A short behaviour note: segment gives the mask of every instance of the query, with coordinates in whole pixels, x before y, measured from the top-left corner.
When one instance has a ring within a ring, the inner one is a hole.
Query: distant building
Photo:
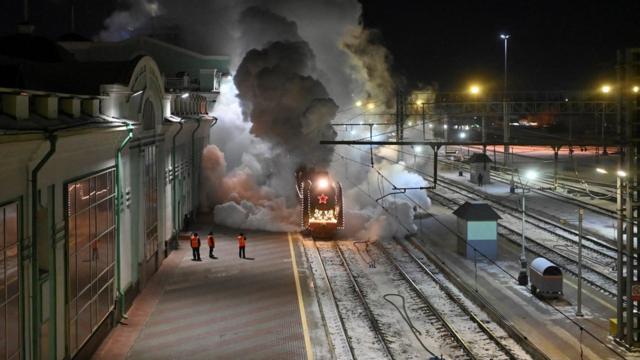
[[[468,258],[473,258],[477,249],[483,255],[477,254],[478,258],[488,257],[490,259],[495,260],[497,256],[497,222],[501,217],[486,203],[478,201],[467,201],[452,213],[457,216],[457,229],[460,236],[458,239],[458,252]]]
[[[489,184],[491,179],[491,173],[490,169],[492,161],[485,153],[474,153],[468,160],[469,165],[470,169],[470,181],[478,185],[482,185]]]
[[[152,41],[152,46],[171,53],[157,61],[148,48],[131,46],[122,57],[114,56],[106,62],[98,55],[82,61],[57,43],[32,35],[20,34],[0,38],[0,170],[3,174],[0,197],[0,278],[3,293],[0,299],[0,316],[10,331],[0,333],[9,359],[53,358],[57,359],[88,358],[155,272],[170,250],[169,244],[183,227],[186,217],[193,216],[198,204],[199,166],[202,150],[209,141],[209,130],[215,119],[210,115],[218,93],[216,76],[227,71],[228,58],[211,59],[173,47],[167,48]],[[170,82],[163,74],[177,72],[182,66],[200,76],[196,88],[191,78],[185,88],[167,87]]]

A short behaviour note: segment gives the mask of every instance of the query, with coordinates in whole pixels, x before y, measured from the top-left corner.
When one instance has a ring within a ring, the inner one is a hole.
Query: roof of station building
[[[109,84],[119,84],[128,85],[136,65],[139,61],[139,57],[129,61],[111,62],[80,62],[72,61],[48,63],[44,62],[23,61],[14,59],[0,63],[0,87],[23,89],[63,93],[89,95],[100,95],[100,85]]]
[[[16,33],[10,35],[0,36],[0,56],[11,58],[38,62],[53,63],[71,61],[74,59],[73,54],[57,43],[45,37],[31,34]]]

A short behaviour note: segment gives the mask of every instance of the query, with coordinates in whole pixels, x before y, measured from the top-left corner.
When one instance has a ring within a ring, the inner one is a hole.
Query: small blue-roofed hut
[[[495,260],[497,256],[497,220],[502,219],[487,203],[479,201],[467,201],[452,213],[457,216],[457,226],[459,235],[457,247],[459,252],[468,258],[473,258],[474,254],[474,248],[489,258]]]

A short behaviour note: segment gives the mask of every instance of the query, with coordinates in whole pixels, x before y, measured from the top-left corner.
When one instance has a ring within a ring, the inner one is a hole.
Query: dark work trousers
[[[192,248],[193,254],[193,260],[201,260],[200,255],[200,248]]]
[[[239,257],[242,258],[246,258],[245,253],[245,248],[246,247],[243,246],[239,247]]]
[[[213,250],[214,252],[214,247],[209,247],[209,257],[212,258],[214,257]]]

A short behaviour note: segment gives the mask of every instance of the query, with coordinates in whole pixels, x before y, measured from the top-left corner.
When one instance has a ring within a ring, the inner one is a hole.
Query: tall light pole
[[[624,303],[625,284],[622,280],[624,275],[624,239],[624,230],[625,216],[623,204],[623,198],[622,194],[626,185],[625,180],[627,173],[619,168],[616,172],[616,205],[617,221],[615,234],[616,236],[617,252],[616,267],[618,283],[617,293],[618,293],[616,305],[617,319],[616,337],[623,340],[624,331],[623,327],[624,323],[624,311],[623,313]],[[600,174],[608,174],[607,170],[603,168],[596,168],[596,172]],[[618,165],[622,166],[621,161]]]
[[[504,40],[504,75],[503,98],[503,140],[505,143],[504,148],[503,159],[503,163],[506,167],[507,162],[507,158],[509,151],[509,147],[507,144],[509,140],[510,136],[510,130],[508,118],[508,114],[506,101],[506,97],[508,74],[508,40],[511,36],[508,34],[500,34],[500,38]]]
[[[606,126],[605,115],[605,103],[603,100],[602,104],[602,108],[601,129],[601,140],[603,148],[602,155],[608,155],[607,148],[604,141],[605,137],[605,130]],[[609,94],[611,91],[611,86],[606,84],[602,85],[600,90],[605,96]]]
[[[519,175],[518,177],[522,190],[522,243],[520,261],[521,267],[520,272],[518,276],[518,281],[519,285],[526,286],[528,285],[527,263],[526,254],[525,225],[526,221],[525,202],[525,194],[527,185],[529,181],[534,180],[537,176],[537,172],[530,170],[525,173],[525,178],[526,182],[523,182]]]

